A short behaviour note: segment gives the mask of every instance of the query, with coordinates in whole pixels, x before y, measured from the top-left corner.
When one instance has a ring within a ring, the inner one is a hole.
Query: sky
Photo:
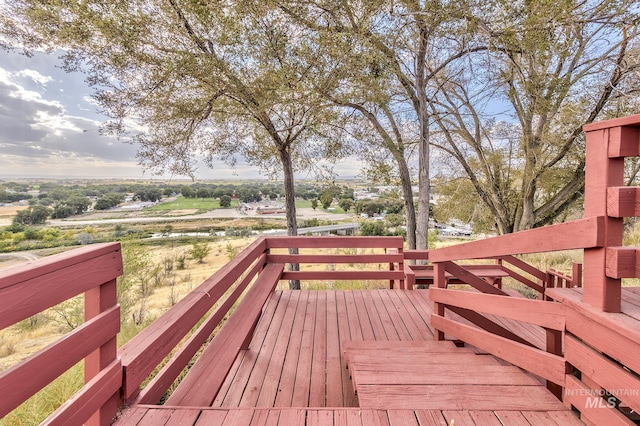
[[[99,107],[90,97],[92,92],[81,73],[67,73],[59,67],[60,61],[56,55],[36,52],[33,57],[27,57],[15,52],[0,51],[0,178],[87,178],[184,179],[186,176],[156,176],[139,165],[135,156],[137,149],[135,145],[111,137],[100,135],[98,131],[100,124],[108,118],[99,113]],[[239,161],[233,170],[220,161],[211,169],[203,164],[199,166],[195,176],[196,180],[217,179],[221,178],[254,179],[263,178],[258,169]],[[341,177],[352,177],[358,174],[359,165],[352,159],[337,164],[334,170]]]

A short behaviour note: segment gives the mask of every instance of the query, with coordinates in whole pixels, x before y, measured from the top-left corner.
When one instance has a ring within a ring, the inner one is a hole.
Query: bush
[[[86,232],[82,232],[77,235],[76,239],[79,244],[83,245],[92,244],[94,240],[94,236],[91,234]]]
[[[366,222],[363,222],[360,227],[360,234],[363,236],[383,236],[387,235],[387,230],[384,222],[380,221],[370,221]]]
[[[194,259],[198,261],[198,263],[203,263],[203,259],[211,252],[211,248],[209,246],[208,242],[198,242],[200,243],[195,243],[189,252],[190,256]]]
[[[221,207],[226,208],[231,206],[231,201],[232,201],[231,197],[227,195],[224,195],[219,198],[219,203]]]

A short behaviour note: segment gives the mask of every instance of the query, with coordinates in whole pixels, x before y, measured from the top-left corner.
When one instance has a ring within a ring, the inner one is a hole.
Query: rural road
[[[146,223],[197,220],[208,219],[239,218],[253,218],[257,217],[272,218],[284,218],[284,215],[270,215],[242,214],[234,209],[217,209],[205,213],[188,215],[174,216],[149,216],[129,217],[106,219],[83,219],[49,220],[48,226],[59,227],[70,227],[126,223]],[[314,210],[310,208],[297,209],[298,217],[303,219],[314,218],[329,220],[342,220],[354,218],[354,214],[337,214]]]

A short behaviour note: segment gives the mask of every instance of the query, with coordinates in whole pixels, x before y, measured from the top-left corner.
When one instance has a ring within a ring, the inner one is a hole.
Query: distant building
[[[256,208],[256,213],[261,215],[268,214],[285,214],[286,210],[284,206],[280,205],[264,205]]]

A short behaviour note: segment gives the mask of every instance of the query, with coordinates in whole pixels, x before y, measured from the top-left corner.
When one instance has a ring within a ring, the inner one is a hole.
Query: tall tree
[[[584,187],[584,144],[581,127],[586,123],[618,114],[615,101],[631,87],[626,81],[638,67],[638,59],[629,53],[629,48],[638,43],[638,16],[631,0],[607,0],[599,2],[551,1],[529,2],[496,2],[495,6],[469,19],[469,29],[483,36],[491,48],[489,53],[474,56],[462,66],[451,67],[440,75],[442,90],[432,99],[431,108],[443,133],[436,144],[456,159],[477,193],[479,200],[491,211],[500,234],[546,225],[562,216],[580,197]]]
[[[429,175],[430,112],[428,99],[439,90],[436,79],[444,67],[475,51],[486,49],[466,32],[467,19],[465,13],[468,7],[465,3],[436,0],[423,1],[405,0],[397,1],[380,0],[366,3],[345,1],[341,2],[321,1],[312,3],[299,1],[279,1],[281,7],[297,21],[323,35],[329,42],[329,54],[336,57],[335,63],[343,65],[349,72],[343,77],[331,97],[338,104],[358,110],[370,123],[381,143],[373,144],[371,151],[378,151],[382,147],[390,153],[398,168],[406,207],[409,248],[427,248],[427,240],[430,192]],[[419,187],[417,215],[413,201],[412,179],[407,166],[409,153],[418,152],[418,179]],[[400,125],[407,122],[409,114],[418,126]],[[350,93],[345,84],[358,88]],[[379,159],[378,153],[374,152],[371,158]],[[408,149],[412,145],[418,149]]]
[[[70,71],[84,70],[96,92],[95,97],[113,119],[105,128],[121,135],[133,121],[144,129],[133,138],[140,146],[139,157],[142,164],[151,169],[193,175],[198,158],[205,158],[210,165],[216,156],[234,165],[239,156],[271,173],[284,177],[288,235],[297,235],[296,212],[294,194],[294,170],[311,170],[319,158],[334,158],[339,155],[341,138],[333,137],[335,113],[306,83],[313,58],[301,28],[296,28],[277,11],[267,10],[259,1],[228,1],[223,8],[219,4],[174,0],[129,0],[120,2],[89,1],[76,3],[19,1],[3,4],[4,33],[28,47],[65,48],[65,68]]]

